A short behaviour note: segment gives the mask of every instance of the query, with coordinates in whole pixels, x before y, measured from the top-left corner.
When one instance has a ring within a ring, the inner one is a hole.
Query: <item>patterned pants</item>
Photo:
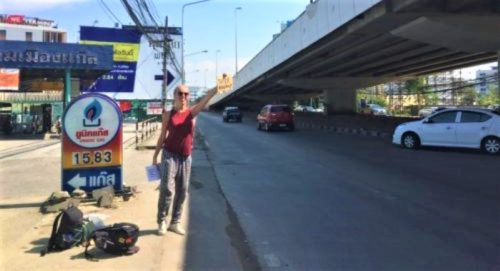
[[[191,163],[192,159],[191,156],[186,157],[168,152],[163,149],[162,156],[162,160],[160,166],[161,181],[160,186],[160,190],[158,204],[157,223],[159,224],[166,219],[173,196],[173,206],[171,223],[178,223],[180,219],[184,202],[188,191],[191,168]]]

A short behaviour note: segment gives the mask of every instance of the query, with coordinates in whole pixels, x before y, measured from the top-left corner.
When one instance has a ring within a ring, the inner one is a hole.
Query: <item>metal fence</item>
[[[152,137],[159,128],[158,118],[157,117],[153,117],[142,121],[136,122],[136,137],[135,141],[136,145],[136,149],[139,149],[139,144],[143,142]]]

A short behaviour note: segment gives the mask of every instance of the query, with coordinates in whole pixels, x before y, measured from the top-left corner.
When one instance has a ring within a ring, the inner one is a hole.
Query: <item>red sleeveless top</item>
[[[167,136],[164,143],[165,149],[169,152],[187,157],[192,153],[193,142],[194,128],[194,119],[189,108],[183,112],[178,112],[174,110],[171,111],[170,116],[169,122],[167,128]]]

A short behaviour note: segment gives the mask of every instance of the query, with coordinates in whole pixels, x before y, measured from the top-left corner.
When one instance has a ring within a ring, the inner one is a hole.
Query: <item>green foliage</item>
[[[367,102],[368,103],[377,104],[383,107],[386,107],[386,101],[384,97],[378,96],[371,96]]]
[[[409,92],[407,93],[416,94],[423,93],[425,85],[425,77],[420,77],[416,79],[412,79],[405,81],[404,86],[405,84],[405,89]]]
[[[424,94],[424,98],[426,106],[427,105],[438,105],[439,101],[439,97],[437,93],[426,93],[428,94]]]
[[[477,103],[478,105],[483,106],[487,106],[500,104],[500,97],[497,89],[499,88],[495,86],[490,86],[489,91],[488,90],[487,94],[478,94]]]
[[[461,101],[461,105],[470,106],[474,105],[474,104],[476,100],[477,94],[474,88],[470,87],[467,87],[462,90],[460,94]]]

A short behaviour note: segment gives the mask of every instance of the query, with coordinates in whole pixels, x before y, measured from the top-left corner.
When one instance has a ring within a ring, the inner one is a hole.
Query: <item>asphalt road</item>
[[[198,117],[197,125],[203,133],[216,174],[222,190],[237,216],[249,243],[264,270],[500,270],[500,157],[485,155],[475,151],[435,149],[409,151],[394,146],[386,140],[360,136],[340,135],[329,132],[298,129],[294,132],[276,132],[268,133],[256,130],[254,121],[241,123],[223,123],[219,114],[205,113]]]

